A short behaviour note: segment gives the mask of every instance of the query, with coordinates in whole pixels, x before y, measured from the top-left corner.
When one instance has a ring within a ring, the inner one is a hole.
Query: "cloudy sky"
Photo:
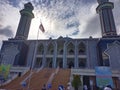
[[[38,28],[40,24],[40,22],[42,22],[45,29],[45,33],[39,32],[39,39],[46,39],[50,38],[50,37],[55,39],[59,37],[60,36],[66,37],[67,36],[73,38],[89,38],[89,36],[97,37],[101,37],[100,25],[99,18],[98,14],[96,14],[96,8],[98,5],[97,0],[0,0],[0,47],[1,45],[3,40],[7,40],[9,38],[14,38],[17,30],[18,24],[20,19],[20,15],[19,11],[24,8],[24,4],[28,2],[30,2],[32,3],[34,7],[34,11],[33,12],[35,16],[36,17],[32,20],[28,39],[36,39],[37,37]],[[114,6],[115,6],[113,10],[115,21],[116,26],[117,30],[117,33],[120,34],[120,0],[111,0],[109,1],[114,2]]]

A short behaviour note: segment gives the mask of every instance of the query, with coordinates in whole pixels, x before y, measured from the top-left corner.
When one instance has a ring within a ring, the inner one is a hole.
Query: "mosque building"
[[[73,39],[69,37],[64,37],[60,36],[60,37],[56,39],[48,38],[50,39],[39,40],[41,39],[35,40],[29,40],[27,39],[32,18],[34,18],[34,14],[32,12],[34,8],[30,2],[24,5],[24,10],[23,8],[20,12],[21,16],[17,31],[15,37],[8,40],[4,41],[0,52],[0,64],[11,65],[12,67],[10,71],[12,75],[12,73],[21,73],[25,70],[29,68],[39,69],[42,68],[56,68],[58,67],[64,69],[68,68],[71,69],[71,73],[74,74],[78,74],[82,76],[83,82],[84,83],[86,83],[89,87],[91,84],[95,85],[96,81],[96,77],[95,68],[98,67],[102,66],[109,67],[112,73],[112,77],[114,88],[116,88],[120,89],[120,60],[120,36],[117,35],[115,23],[112,11],[113,7],[114,9],[114,4],[108,0],[97,0],[98,2],[98,6],[95,11],[99,14],[101,28],[102,38],[91,38],[93,37],[87,38],[83,38]],[[84,82],[86,80],[89,82]]]

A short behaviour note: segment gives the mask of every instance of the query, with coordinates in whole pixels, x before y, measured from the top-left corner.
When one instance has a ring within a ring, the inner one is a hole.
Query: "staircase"
[[[58,86],[61,85],[63,85],[65,89],[66,90],[67,86],[68,81],[69,83],[70,76],[70,72],[71,74],[70,69],[60,69],[59,71],[55,76],[52,82],[52,86],[51,90],[58,90]]]
[[[32,90],[41,90],[41,89],[45,83],[46,85],[50,79],[51,82],[50,77],[53,76],[51,75],[55,73],[55,69],[45,68],[39,71],[40,72],[34,71],[32,71],[31,78],[29,78],[26,80],[26,78],[30,75],[30,71],[27,72],[27,73],[20,77],[18,77],[11,82],[5,85],[0,87],[0,89],[3,88],[1,89],[14,90],[29,90],[27,89]],[[58,89],[58,85],[63,85],[66,89],[67,85],[68,81],[69,83],[70,73],[70,69],[59,69],[58,73],[54,75],[53,79],[52,80],[52,89],[50,90],[56,90]],[[24,81],[25,79],[27,84],[27,85],[26,87],[22,87],[21,82]]]
[[[42,88],[44,84],[46,84],[48,80],[51,75],[55,70],[56,69],[43,68],[45,69],[40,70],[42,71],[36,72],[31,76],[31,79],[29,85],[30,90],[41,90],[41,88]],[[23,89],[26,90],[28,89]]]
[[[29,72],[25,72],[27,73],[23,75],[24,76],[18,77],[16,78],[9,83],[5,85],[0,87],[1,88],[9,90],[18,90],[15,88],[20,88],[21,90],[22,86],[21,87],[20,82],[22,82],[22,80],[26,78],[30,73],[30,71],[27,71]]]
[[[30,71],[28,72],[24,75],[20,77],[18,77],[11,82],[5,85],[0,87],[0,89],[3,88],[1,89],[14,90],[22,90],[20,89],[24,90],[22,89],[27,90],[28,90],[28,85],[29,87],[29,89],[32,90],[41,90],[41,89],[43,86],[43,84],[46,84],[48,80],[51,75],[55,70],[56,69],[52,69],[47,68],[43,69],[42,70],[38,72],[34,71],[32,71],[33,75],[32,73],[31,78],[26,80],[27,86],[26,87],[22,87],[21,83],[24,79],[25,81],[25,77],[26,79],[28,75],[29,77]]]

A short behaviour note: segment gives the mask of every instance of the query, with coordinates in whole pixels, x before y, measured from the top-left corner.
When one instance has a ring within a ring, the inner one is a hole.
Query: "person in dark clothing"
[[[42,88],[42,90],[46,90],[46,85],[44,84]]]

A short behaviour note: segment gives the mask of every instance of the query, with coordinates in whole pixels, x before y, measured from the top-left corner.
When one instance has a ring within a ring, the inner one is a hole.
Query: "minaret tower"
[[[101,26],[102,32],[102,37],[110,37],[117,36],[115,24],[113,15],[112,10],[114,8],[114,4],[111,2],[108,1],[110,0],[97,0],[99,4],[97,8],[96,9],[97,13],[99,13]]]
[[[28,37],[29,30],[31,22],[31,19],[34,18],[34,13],[33,15],[32,11],[34,8],[30,2],[28,2],[28,3],[24,5],[24,9],[20,11],[21,16],[19,24],[15,38],[16,39],[21,39],[26,40]]]

